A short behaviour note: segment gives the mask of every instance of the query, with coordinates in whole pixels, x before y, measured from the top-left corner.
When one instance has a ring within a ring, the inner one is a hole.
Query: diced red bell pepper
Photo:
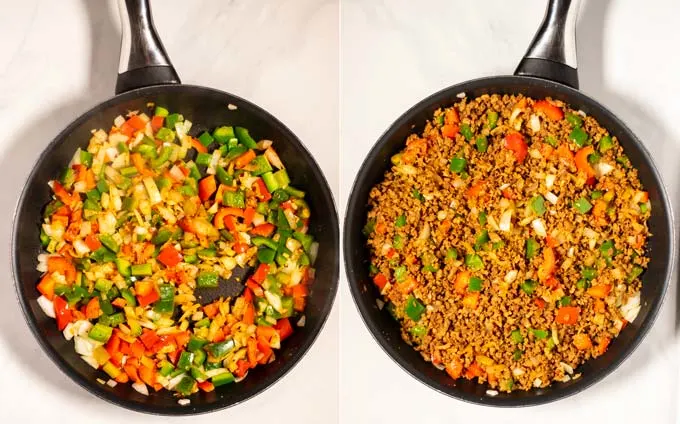
[[[126,122],[136,130],[144,130],[146,126],[146,124],[142,118],[138,115],[134,115],[129,118]]]
[[[75,281],[77,273],[74,265],[69,259],[59,256],[49,256],[47,262],[48,272],[50,273],[57,272],[65,277],[67,282],[70,283],[76,282]]]
[[[237,222],[235,217],[232,215],[228,215],[224,217],[224,223],[227,228],[231,231],[236,231]]]
[[[595,171],[588,161],[588,156],[594,152],[593,146],[586,146],[577,151],[574,158],[576,166],[579,171],[584,173],[589,179],[595,177]]]
[[[506,135],[504,141],[504,146],[509,150],[513,151],[516,161],[520,163],[524,161],[527,155],[528,151],[528,147],[525,141],[523,136],[518,132],[513,132]]]
[[[256,156],[255,152],[251,149],[246,152],[237,158],[236,159],[234,163],[236,168],[239,169],[243,168],[251,162]]]
[[[552,120],[555,121],[561,120],[564,116],[563,110],[558,107],[554,105],[546,100],[541,100],[534,103],[533,107],[535,111],[539,111],[543,113],[547,117]]]
[[[53,301],[54,295],[55,280],[52,278],[50,274],[46,274],[41,280],[37,286],[38,291],[48,299]]]
[[[264,291],[262,287],[256,282],[251,278],[247,280],[246,285],[246,286],[252,290],[255,296],[259,297],[263,297],[264,295]]]
[[[276,227],[272,224],[270,223],[263,223],[251,229],[250,232],[253,235],[268,237],[273,233]]]
[[[151,120],[151,127],[153,132],[156,133],[159,129],[163,127],[164,123],[164,117],[155,115]]]
[[[61,331],[71,322],[73,321],[73,317],[72,312],[66,300],[59,296],[55,296],[53,299],[53,304],[54,306],[57,324],[58,329]]]
[[[243,360],[239,360],[237,363],[237,368],[235,372],[236,377],[240,378],[244,376],[247,372],[250,367],[250,365],[247,361]]]
[[[160,339],[156,333],[155,331],[150,330],[144,327],[142,335],[139,336],[139,339],[144,345],[147,349],[151,349]]]
[[[199,181],[198,186],[199,198],[203,201],[207,200],[216,192],[217,188],[216,180],[214,175],[209,175]]]
[[[71,206],[78,201],[77,200],[76,197],[79,198],[77,194],[76,195],[72,195],[66,191],[66,189],[57,181],[55,179],[52,183],[52,188],[57,198],[66,205]]]
[[[244,224],[249,227],[252,222],[255,215],[255,209],[251,207],[247,207],[244,211]]]
[[[293,334],[293,329],[288,318],[279,319],[274,327],[279,333],[281,341],[285,340],[288,337]]]
[[[265,202],[269,201],[272,197],[264,182],[261,178],[259,178],[255,180],[256,192],[256,196],[261,200]]]
[[[261,263],[253,275],[252,278],[254,280],[259,284],[263,283],[268,273],[270,268],[268,264],[265,264]]]
[[[261,336],[257,336],[257,347],[259,351],[262,355],[258,361],[259,364],[266,364],[269,360],[273,352],[267,340]]]
[[[373,277],[373,281],[376,286],[382,291],[388,282],[387,277],[383,274],[379,273]]]
[[[244,243],[240,242],[235,242],[237,243],[234,243],[233,249],[237,254],[244,253],[247,251],[248,247],[248,245]]]
[[[171,245],[168,245],[162,249],[158,254],[157,259],[167,267],[174,267],[182,261],[183,257],[181,253]]]

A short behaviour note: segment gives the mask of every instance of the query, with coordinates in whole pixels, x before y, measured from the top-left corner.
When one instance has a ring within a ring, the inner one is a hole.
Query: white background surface
[[[424,97],[449,85],[478,77],[512,73],[530,41],[543,15],[545,2],[541,0],[508,1],[396,0],[344,0],[341,8],[342,92],[341,106],[342,150],[341,210],[344,209],[354,176],[370,147],[398,116]],[[587,391],[560,402],[528,409],[493,409],[468,404],[440,395],[407,375],[375,343],[358,316],[345,284],[341,284],[341,345],[341,421],[348,423],[586,423],[678,423],[678,354],[676,320],[676,291],[674,281],[657,322],[641,346],[617,371]],[[672,202],[677,206],[680,194],[678,156],[680,149],[680,128],[677,124],[680,113],[680,60],[675,52],[680,42],[680,3],[672,0],[658,0],[651,2],[591,0],[582,4],[577,36],[581,89],[603,103],[628,124],[650,150],[669,190]]]
[[[338,332],[338,307],[333,314],[311,350],[290,373],[270,389],[242,405],[213,414],[181,419],[154,417],[131,412],[95,398],[63,375],[40,349],[23,320],[15,297],[9,266],[9,240],[12,212],[23,182],[42,148],[73,119],[113,95],[120,42],[118,13],[114,3],[98,0],[25,0],[17,1],[1,0],[0,5],[0,220],[0,254],[4,259],[0,264],[0,363],[3,369],[0,390],[0,423],[90,423],[217,422],[250,423],[272,422],[274,416],[300,423],[337,422],[338,408],[337,342]],[[183,82],[215,87],[249,99],[278,117],[303,140],[316,158],[338,197],[338,2],[317,0],[271,1],[258,0],[220,1],[152,0],[156,26]]]

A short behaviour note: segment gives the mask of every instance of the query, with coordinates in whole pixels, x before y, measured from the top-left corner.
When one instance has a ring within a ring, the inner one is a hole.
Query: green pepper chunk
[[[588,212],[592,209],[592,205],[588,200],[583,197],[581,197],[574,202],[574,206],[577,210],[579,213],[584,214]]]
[[[215,139],[207,132],[203,132],[198,138],[199,142],[206,147],[210,146]]]
[[[599,149],[600,153],[604,154],[609,150],[614,147],[612,138],[609,136],[604,136],[600,139],[599,144]]]
[[[538,285],[536,281],[528,279],[523,282],[520,285],[521,290],[523,291],[528,295],[532,295]]]
[[[222,358],[235,348],[235,341],[231,338],[221,342],[207,344],[204,348],[207,353],[211,355],[211,357],[218,360]]]
[[[486,243],[490,240],[487,230],[483,230],[477,237],[475,241],[474,248],[476,250],[481,250]]]
[[[490,130],[493,130],[497,125],[498,117],[499,117],[497,112],[495,111],[488,111],[487,114],[487,125]]]
[[[186,374],[180,381],[173,389],[183,395],[187,396],[191,394],[194,390],[196,385],[196,380]]]
[[[476,292],[481,291],[483,285],[483,281],[481,278],[472,276],[474,277],[470,277],[468,285],[468,290],[471,292]]]
[[[151,264],[147,263],[143,264],[137,264],[131,265],[131,272],[133,276],[148,276],[152,275],[152,268]]]
[[[226,144],[232,139],[236,138],[233,127],[229,126],[223,126],[215,129],[212,135],[217,142],[221,144]]]
[[[415,321],[419,321],[426,308],[418,299],[411,295],[407,300],[404,311],[408,317]]]
[[[172,230],[171,230],[167,228],[160,228],[154,236],[151,241],[154,245],[159,246],[164,244],[168,241],[169,241],[172,236]]]
[[[473,133],[471,128],[469,124],[465,123],[463,123],[460,127],[460,132],[464,137],[467,141],[471,141],[473,137]]]
[[[190,368],[192,364],[194,357],[194,353],[193,353],[189,351],[183,351],[180,355],[179,359],[178,359],[176,368],[181,370],[188,371]]]
[[[235,379],[232,373],[227,371],[225,372],[217,375],[213,377],[212,377],[211,381],[214,386],[217,387],[232,383],[236,380]]]
[[[545,203],[543,196],[539,194],[540,195],[538,195],[531,199],[530,204],[533,211],[539,216],[541,216],[546,212]]]
[[[276,255],[276,251],[268,248],[262,248],[258,250],[257,256],[258,260],[262,263],[269,264],[273,263]]]
[[[158,131],[155,136],[158,139],[162,141],[170,143],[174,141],[175,137],[175,133],[173,130],[163,127],[158,130]]]
[[[207,343],[208,345],[208,340],[195,336],[191,336],[186,348],[188,351],[193,352],[197,350],[203,348]]]
[[[89,168],[92,167],[93,156],[92,153],[91,153],[86,150],[81,150],[80,153],[80,160],[81,164],[82,164]]]
[[[154,115],[157,116],[163,117],[167,117],[169,113],[168,109],[165,108],[160,106],[156,106],[154,110]]]
[[[588,136],[586,132],[582,128],[578,127],[573,129],[570,134],[569,137],[577,146],[582,147],[586,145],[587,144]]]
[[[409,332],[414,336],[418,338],[421,338],[427,334],[428,330],[427,328],[421,325],[417,325],[409,329]]]
[[[245,208],[245,193],[240,190],[236,191],[225,191],[223,197],[224,204],[229,207],[232,207],[241,209]]]
[[[220,183],[226,185],[231,186],[233,182],[233,177],[227,173],[227,171],[223,168],[217,165],[216,170],[216,174],[215,174],[217,178]]]
[[[564,297],[560,298],[559,303],[560,306],[568,306],[571,304],[571,300],[572,300],[570,296],[562,296]]]
[[[253,149],[257,148],[257,143],[250,135],[248,129],[241,127],[235,127],[234,132],[238,141],[249,149]]]
[[[399,228],[405,226],[407,222],[406,219],[405,215],[400,215],[396,220],[395,222],[395,226]]]
[[[114,252],[118,252],[119,248],[118,244],[111,235],[105,234],[100,234],[99,237],[99,241],[106,247],[110,250]]]
[[[414,198],[422,202],[426,201],[425,200],[424,196],[422,195],[418,189],[414,188],[411,194],[413,198]]]
[[[98,323],[105,326],[109,327],[114,328],[121,324],[125,321],[125,317],[122,312],[118,312],[110,315],[103,315],[99,318]]]
[[[197,157],[196,158],[196,164],[198,165],[207,167],[210,163],[212,158],[212,154],[208,153],[198,153]]]
[[[275,250],[278,249],[278,243],[275,241],[269,238],[261,236],[255,236],[251,237],[251,243],[257,247],[264,246],[268,247]]]
[[[588,281],[592,280],[597,277],[597,271],[595,268],[586,266],[582,268],[581,274],[584,279]]]
[[[295,198],[299,199],[303,199],[305,196],[305,192],[301,190],[295,188],[289,185],[284,188],[284,189],[289,195]]]
[[[480,153],[484,153],[487,151],[488,147],[488,141],[486,137],[482,135],[476,138],[475,143],[477,149]]]
[[[639,277],[643,272],[644,270],[641,266],[635,265],[632,269],[627,278],[627,280],[629,283],[633,281]]]
[[[113,283],[111,280],[103,279],[97,279],[94,288],[97,290],[102,293],[107,293],[113,287]]]
[[[454,248],[449,248],[446,253],[446,260],[453,260],[457,259],[458,253],[456,249]]]
[[[113,328],[104,325],[97,322],[90,330],[88,334],[88,337],[96,341],[104,343],[108,341],[112,334]]]
[[[201,272],[197,277],[196,282],[198,287],[204,288],[205,287],[210,287],[214,288],[219,286],[219,275],[215,272]]]
[[[467,254],[465,257],[465,264],[472,270],[478,270],[482,269],[484,265],[482,259],[479,255],[475,254]]]
[[[155,303],[154,310],[159,313],[172,313],[174,310],[174,286],[171,284],[160,284],[158,287],[159,291],[160,299]]]
[[[398,234],[394,236],[393,243],[393,247],[397,250],[399,250],[403,248],[404,246],[404,242],[403,237],[399,234]]]
[[[457,173],[459,174],[465,170],[467,162],[465,158],[457,157],[453,157],[450,161],[450,163],[449,168],[451,172]]]
[[[165,127],[170,129],[174,129],[175,128],[175,124],[179,122],[182,122],[184,119],[183,115],[177,113],[173,113],[166,116],[165,121]]]
[[[572,113],[568,113],[567,115],[566,113],[565,119],[571,124],[573,128],[580,128],[582,124],[582,120],[580,116],[576,114]]]
[[[546,339],[550,334],[547,330],[537,329],[532,329],[532,332],[535,338],[538,339]]]
[[[259,176],[265,173],[272,171],[272,168],[267,159],[264,155],[258,155],[247,165],[246,170],[250,171],[253,176]]]
[[[518,328],[517,330],[513,330],[511,333],[511,339],[515,344],[519,344],[523,342],[523,337],[520,330]]]
[[[269,172],[265,173],[261,176],[266,187],[269,192],[272,193],[274,192],[280,187],[273,173]]]

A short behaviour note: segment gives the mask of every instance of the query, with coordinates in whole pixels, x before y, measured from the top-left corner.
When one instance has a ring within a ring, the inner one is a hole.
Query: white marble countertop
[[[63,375],[40,349],[24,322],[14,292],[9,263],[9,241],[13,209],[23,183],[42,148],[75,117],[113,95],[120,42],[118,11],[113,1],[85,0],[25,0],[18,2],[3,1],[0,16],[0,129],[0,179],[4,181],[0,196],[0,220],[6,224],[0,229],[1,256],[6,259],[0,263],[0,356],[5,384],[0,385],[0,423],[117,423],[183,422],[202,423],[222,421],[240,423],[270,422],[280,416],[298,423],[338,422],[338,307],[334,311],[317,341],[306,356],[289,374],[267,391],[241,405],[209,415],[180,419],[154,417],[131,412],[95,398]],[[289,126],[305,143],[317,159],[337,197],[339,184],[338,159],[338,5],[337,1],[299,0],[285,2],[258,0],[220,1],[152,0],[156,27],[183,82],[218,88],[246,98],[265,108]]]
[[[401,113],[426,96],[452,84],[479,77],[512,73],[534,34],[544,12],[545,0],[506,1],[398,0],[344,0],[341,9],[342,94],[341,111],[342,150],[341,169],[341,207],[343,211],[354,176],[371,146]],[[360,319],[345,284],[341,284],[341,345],[341,421],[349,423],[576,423],[676,423],[679,418],[677,319],[675,279],[656,323],[642,345],[618,370],[585,392],[559,402],[533,408],[499,409],[471,405],[439,394],[413,379],[386,355],[374,341]],[[583,2],[578,27],[578,55],[582,90],[610,108],[640,137],[651,152],[677,209],[680,192],[678,158],[680,151],[680,101],[676,98],[680,90],[680,60],[675,52],[680,41],[680,3],[670,0],[647,2],[592,0]]]

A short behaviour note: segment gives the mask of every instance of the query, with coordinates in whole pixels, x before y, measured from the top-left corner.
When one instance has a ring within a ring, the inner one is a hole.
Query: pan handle
[[[578,89],[578,83],[575,28],[579,8],[580,0],[549,0],[544,18],[528,49],[516,70],[514,75],[526,75],[555,81],[569,86]]]
[[[142,87],[163,84],[177,84],[181,82],[161,42],[154,25],[148,0],[118,0],[122,30],[122,37],[119,67],[115,93],[118,94]]]

